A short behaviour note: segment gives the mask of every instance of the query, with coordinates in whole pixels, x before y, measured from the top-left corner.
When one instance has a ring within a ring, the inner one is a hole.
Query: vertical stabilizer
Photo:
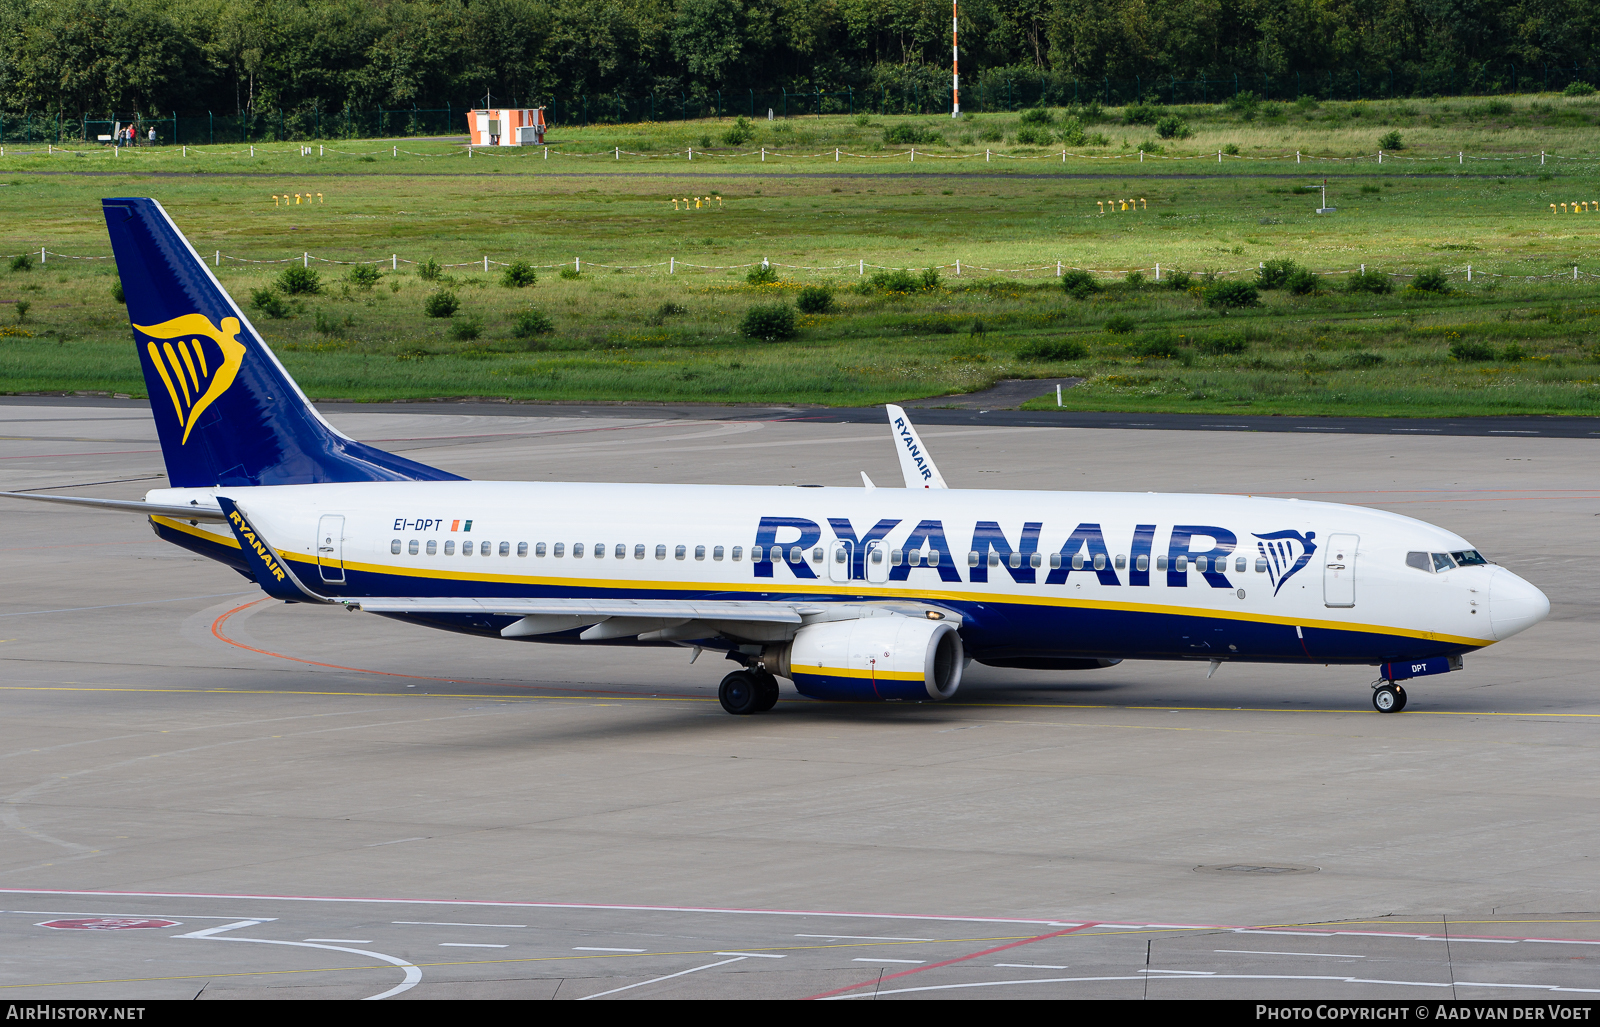
[[[445,480],[459,477],[365,445],[340,434],[318,413],[157,201],[146,198],[103,199],[103,208],[170,481],[174,487],[239,486],[396,480]]]
[[[894,435],[901,468],[906,488],[933,489],[944,489],[948,487],[902,407],[894,405],[886,405],[891,428]]]

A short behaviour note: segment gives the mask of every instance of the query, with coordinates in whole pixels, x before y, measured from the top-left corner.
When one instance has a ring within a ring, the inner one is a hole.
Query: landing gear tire
[[[777,680],[772,675],[765,673],[752,674],[756,681],[758,689],[758,699],[754,712],[766,712],[771,710],[776,704],[781,694]]]
[[[746,715],[762,711],[761,703],[763,692],[756,676],[744,671],[737,671],[726,675],[719,687],[719,700],[722,706],[728,713],[736,715]]]
[[[1374,689],[1372,701],[1375,709],[1381,713],[1397,713],[1405,708],[1407,698],[1404,689],[1398,685],[1392,684],[1383,684]]]

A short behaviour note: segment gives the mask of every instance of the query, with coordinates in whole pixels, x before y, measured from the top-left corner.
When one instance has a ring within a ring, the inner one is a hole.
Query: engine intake
[[[809,625],[799,629],[792,641],[764,648],[761,661],[768,672],[792,679],[798,692],[811,698],[848,701],[903,700],[921,701],[950,699],[958,689],[964,664],[964,649],[954,623],[894,615],[887,615]]]

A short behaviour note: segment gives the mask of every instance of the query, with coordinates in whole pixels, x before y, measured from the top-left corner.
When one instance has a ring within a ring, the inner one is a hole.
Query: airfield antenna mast
[[[952,94],[952,118],[959,118],[959,67],[958,30],[959,26],[958,15],[958,0],[952,0],[952,73],[953,77]]]

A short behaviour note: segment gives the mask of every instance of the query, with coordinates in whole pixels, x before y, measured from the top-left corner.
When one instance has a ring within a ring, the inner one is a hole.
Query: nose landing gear
[[[1381,713],[1396,713],[1401,711],[1405,708],[1407,701],[1407,695],[1403,687],[1398,684],[1386,681],[1380,681],[1374,684],[1372,701],[1375,709]]]

